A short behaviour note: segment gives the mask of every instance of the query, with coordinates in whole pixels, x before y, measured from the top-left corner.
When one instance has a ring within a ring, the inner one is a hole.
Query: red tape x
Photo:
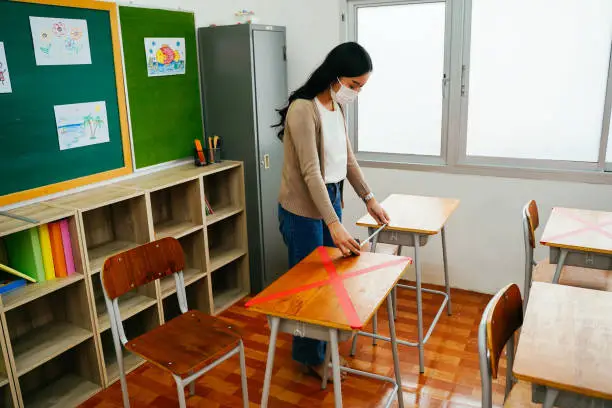
[[[599,224],[595,224],[585,220],[578,216],[568,211],[559,212],[560,213],[581,223],[585,225],[585,227],[570,231],[548,238],[549,241],[555,241],[561,238],[573,235],[581,232],[590,231],[596,231],[609,238],[612,238],[612,233],[609,232],[603,229],[604,226],[612,225],[612,221],[608,221],[604,223]]]
[[[406,262],[407,258],[401,257],[397,259],[359,270],[342,274],[338,274],[335,266],[325,247],[320,247],[316,249],[330,278],[291,289],[266,296],[255,298],[246,303],[247,307],[290,296],[301,292],[330,284],[333,287],[351,328],[359,330],[363,325],[358,316],[353,303],[343,283],[344,280],[350,278],[365,274],[391,266]]]

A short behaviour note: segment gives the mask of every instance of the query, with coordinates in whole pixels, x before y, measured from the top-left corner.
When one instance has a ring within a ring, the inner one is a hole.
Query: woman
[[[342,224],[342,195],[344,178],[348,179],[355,191],[365,202],[368,212],[381,224],[388,223],[388,215],[375,199],[361,172],[348,140],[343,105],[353,102],[368,80],[372,69],[372,61],[366,50],[356,43],[348,42],[335,47],[302,87],[291,94],[286,107],[280,110],[279,137],[284,143],[284,161],[279,199],[279,213],[280,231],[288,248],[290,268],[294,266],[320,246],[337,246],[345,256],[360,253],[360,246]],[[321,377],[324,371],[325,342],[308,338],[294,337],[292,354],[293,358]]]

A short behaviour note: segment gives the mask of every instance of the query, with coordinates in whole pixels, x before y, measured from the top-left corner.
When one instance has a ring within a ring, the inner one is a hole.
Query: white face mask
[[[338,103],[342,105],[348,104],[353,102],[358,96],[358,92],[346,86],[338,79],[338,83],[340,84],[340,89],[336,92],[332,91],[332,95],[336,101]]]

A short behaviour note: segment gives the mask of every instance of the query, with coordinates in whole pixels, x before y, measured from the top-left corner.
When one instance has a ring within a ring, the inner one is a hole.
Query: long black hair
[[[297,99],[313,99],[320,93],[327,89],[341,77],[358,77],[370,72],[373,68],[370,56],[366,50],[360,45],[355,42],[346,42],[335,47],[327,56],[323,62],[311,75],[305,84],[293,92],[289,97],[287,105],[281,109],[277,110],[280,115],[280,122],[272,127],[279,128],[278,137],[282,142],[285,128],[285,122],[290,104]]]

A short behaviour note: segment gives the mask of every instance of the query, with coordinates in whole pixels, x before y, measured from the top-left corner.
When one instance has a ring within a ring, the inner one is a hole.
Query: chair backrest
[[[136,288],[145,284],[183,270],[185,265],[184,254],[179,242],[173,238],[163,238],[163,239],[146,244],[113,256],[107,259],[104,264],[101,277],[103,286],[108,297],[112,300]]]
[[[539,226],[539,216],[537,204],[534,200],[530,200],[525,206],[523,211],[527,221],[527,233],[529,241],[531,248],[535,248],[536,243],[535,236],[535,232]]]
[[[498,292],[489,302],[484,312],[479,326],[478,339],[479,356],[482,387],[482,408],[492,408],[492,379],[498,376],[499,361],[504,347],[507,351],[506,397],[514,382],[512,378],[512,368],[514,360],[514,334],[523,324],[523,304],[519,287],[515,284],[510,284]]]
[[[180,244],[175,238],[165,238],[129,250],[106,259],[101,274],[102,285],[112,331],[115,348],[120,349],[119,342],[126,344],[128,340],[125,333],[118,303],[118,297],[145,284],[170,275],[174,275],[176,286],[176,292],[181,313],[186,313],[188,309],[183,274],[185,263],[184,254]]]
[[[537,204],[533,199],[524,206],[522,217],[524,239],[525,253],[525,279],[524,294],[525,300],[524,305],[526,308],[532,280],[533,267],[537,264],[534,260],[534,251],[536,243],[535,232],[539,225],[539,217]]]

